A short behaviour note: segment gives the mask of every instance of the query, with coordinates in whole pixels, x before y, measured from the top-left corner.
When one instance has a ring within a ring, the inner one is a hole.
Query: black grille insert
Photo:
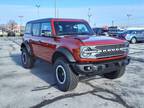
[[[96,46],[96,50],[97,49],[99,53],[98,53],[95,55],[97,59],[98,58],[102,58],[107,57],[118,56],[126,54],[124,53],[126,52],[122,49],[126,47],[125,46],[124,44],[115,44],[117,45],[112,45],[100,46]]]

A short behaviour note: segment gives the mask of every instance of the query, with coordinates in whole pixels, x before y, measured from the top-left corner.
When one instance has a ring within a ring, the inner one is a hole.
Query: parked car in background
[[[15,36],[16,35],[15,32],[11,31],[8,31],[8,35],[6,36]]]
[[[0,32],[0,37],[3,36],[3,33],[1,29]]]
[[[118,38],[127,40],[128,41],[132,43],[133,44],[134,44],[140,41],[144,41],[144,30],[128,30],[118,35]]]
[[[120,27],[114,26],[112,26],[108,28],[108,32],[109,36],[113,37],[117,37],[118,35],[124,31],[125,30],[118,28]]]
[[[93,30],[96,34],[97,35],[110,36],[108,34],[108,30],[104,28],[93,28]]]
[[[5,31],[3,31],[3,36],[7,36],[9,34]]]

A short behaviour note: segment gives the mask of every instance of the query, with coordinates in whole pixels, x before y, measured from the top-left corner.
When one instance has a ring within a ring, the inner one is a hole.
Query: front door
[[[40,50],[41,50],[40,54],[40,58],[41,58],[50,62],[51,62],[51,59],[56,47],[55,40],[52,36],[52,34],[51,23],[49,22],[43,22],[42,24],[41,22],[40,36],[39,40],[40,44]]]

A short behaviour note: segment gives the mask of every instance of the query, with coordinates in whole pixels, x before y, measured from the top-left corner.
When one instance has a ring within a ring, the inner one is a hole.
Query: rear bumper
[[[126,57],[128,58],[117,60],[115,60],[103,62],[90,63],[82,64],[75,63],[71,64],[71,67],[74,72],[78,74],[89,75],[101,75],[105,73],[109,73],[113,71],[115,71],[119,69],[123,66],[125,66],[129,64],[130,62],[130,57]]]

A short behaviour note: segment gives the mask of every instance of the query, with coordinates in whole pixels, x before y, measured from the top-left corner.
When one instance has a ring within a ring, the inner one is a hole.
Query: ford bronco
[[[85,20],[73,19],[65,19],[49,18],[47,19],[42,19],[28,22],[26,25],[26,29],[23,38],[23,42],[21,45],[21,53],[22,51],[21,58],[23,67],[28,69],[33,67],[36,60],[36,58],[40,58],[52,64],[53,64],[53,70],[55,74],[55,80],[56,78],[58,88],[62,91],[66,91],[74,89],[77,85],[79,81],[79,76],[83,75],[86,76],[90,76],[99,75],[109,79],[115,79],[120,77],[124,74],[126,66],[130,63],[130,59],[128,56],[129,48],[129,44],[126,40],[121,40],[110,37],[100,36],[96,36],[90,26]]]

